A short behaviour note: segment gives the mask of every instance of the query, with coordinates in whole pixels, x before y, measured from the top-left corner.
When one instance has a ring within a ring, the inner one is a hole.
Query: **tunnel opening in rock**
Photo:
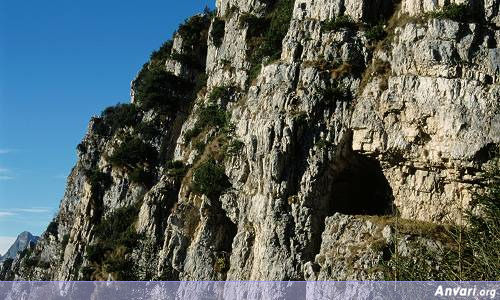
[[[384,215],[392,213],[393,201],[393,192],[383,172],[380,164],[376,159],[353,152],[351,152],[343,159],[347,159],[342,163],[343,167],[335,176],[332,185],[331,209],[333,213],[337,212],[352,215]]]
[[[214,231],[213,248],[215,250],[214,254],[214,272],[221,274],[224,279],[230,267],[230,258],[232,251],[232,247],[233,241],[237,233],[237,225],[232,222],[220,205],[220,203],[217,203],[212,218],[208,221],[217,229]]]

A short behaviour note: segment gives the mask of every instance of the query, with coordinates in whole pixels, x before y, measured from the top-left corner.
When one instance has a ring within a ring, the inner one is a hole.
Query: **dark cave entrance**
[[[382,215],[391,214],[393,209],[393,194],[392,189],[383,172],[379,161],[374,158],[357,153],[351,150],[347,150],[341,158],[338,158],[335,167],[334,175],[331,187],[331,194],[330,209],[332,213],[338,212],[343,214],[354,215]]]
[[[208,222],[215,229],[212,233],[212,246],[215,251],[214,253],[214,271],[220,275],[219,279],[225,280],[227,272],[229,271],[230,265],[230,258],[232,251],[232,247],[233,241],[237,233],[237,225],[233,223],[221,206],[218,201],[212,215]]]

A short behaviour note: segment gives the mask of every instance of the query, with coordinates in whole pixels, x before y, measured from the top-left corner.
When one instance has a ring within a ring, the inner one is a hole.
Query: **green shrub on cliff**
[[[218,106],[214,104],[209,104],[202,107],[198,110],[198,119],[193,128],[189,130],[184,134],[184,138],[185,142],[188,142],[199,135],[204,129],[210,128],[214,128],[223,129],[229,125],[229,116],[227,112]]]
[[[182,24],[180,26],[177,32],[183,39],[183,51],[181,52],[188,56],[184,58],[184,61],[188,63],[189,67],[196,69],[200,71],[204,71],[205,67],[207,51],[207,43],[210,24],[212,19],[210,14],[203,14],[194,16],[188,19]]]
[[[371,41],[379,41],[384,39],[387,35],[382,24],[378,24],[369,28],[365,33],[366,38]]]
[[[187,81],[171,73],[164,70],[163,67],[157,66],[145,66],[138,76],[134,83],[135,97],[138,104],[145,110],[153,109],[171,111],[176,111],[182,103],[182,96],[189,91],[190,85]]]
[[[468,14],[468,10],[469,8],[467,4],[458,4],[452,3],[444,6],[440,9],[429,13],[429,17],[433,18],[442,19],[448,19],[459,22],[463,22],[467,21]]]
[[[141,113],[139,109],[133,104],[117,104],[117,105],[109,107],[102,111],[100,118],[95,118],[94,120],[92,129],[95,134],[103,136],[113,135],[118,129],[123,128],[129,126],[136,126],[140,122],[141,118]],[[80,152],[85,153],[87,149],[84,144],[80,144],[76,147]]]
[[[220,47],[222,44],[224,38],[225,32],[225,21],[219,18],[215,18],[212,24],[212,26],[211,37],[213,42],[216,47]]]
[[[109,158],[109,160],[113,166],[118,167],[126,168],[132,171],[138,164],[149,164],[151,165],[155,163],[157,159],[157,152],[155,148],[141,140],[140,138],[136,137],[127,137],[124,142],[122,142]]]
[[[153,51],[150,57],[151,61],[156,60],[163,62],[164,61],[170,56],[173,45],[173,41],[171,40],[167,40],[169,41],[164,42],[161,47],[157,50]]]
[[[223,191],[227,189],[230,185],[228,178],[225,174],[224,168],[216,163],[214,160],[208,160],[202,164],[194,170],[192,185],[193,191],[197,193],[204,194],[210,198],[218,198]]]
[[[348,29],[355,30],[357,29],[357,25],[350,16],[346,15],[342,15],[322,23],[322,30],[327,31],[336,31],[340,29]]]
[[[177,49],[173,52],[173,41],[166,41],[160,48],[152,53],[150,61],[143,65],[141,70],[132,85],[136,102],[141,109],[146,110],[154,109],[158,112],[163,113],[174,113],[181,109],[186,110],[190,108],[192,98],[206,83],[205,66],[206,62],[208,31],[212,17],[211,13],[192,17],[181,24],[175,34],[182,40],[182,49]],[[193,72],[194,78],[182,78],[166,71],[164,63],[166,59],[172,59],[180,62]]]
[[[249,48],[247,52],[251,66],[249,77],[251,82],[258,75],[264,58],[267,57],[269,62],[280,58],[282,49],[282,42],[287,33],[293,12],[293,7],[294,1],[290,0],[277,0],[275,1],[267,1],[268,7],[268,14],[263,18],[258,18],[251,15],[244,15],[240,21],[241,25],[248,27],[247,38]]]
[[[219,86],[214,88],[210,94],[208,98],[213,103],[219,100],[223,102],[224,103],[226,103],[230,101],[232,96],[236,93],[236,87],[227,85],[229,86]]]
[[[154,176],[151,171],[142,167],[137,167],[133,169],[129,175],[129,178],[131,182],[137,183],[147,187],[151,187],[153,183],[154,179]]]
[[[89,183],[92,187],[93,189],[104,190],[108,189],[111,185],[112,183],[112,179],[110,175],[101,171],[96,167],[88,171],[87,169],[85,172],[85,176],[86,176]]]
[[[168,175],[172,177],[180,180],[184,177],[188,169],[184,164],[182,161],[170,161],[165,164],[165,168]]]
[[[117,209],[111,214],[102,220],[94,229],[94,243],[86,247],[85,256],[91,263],[92,267],[88,267],[84,275],[88,277],[83,279],[95,279],[90,277],[97,266],[101,269],[101,272],[114,273],[118,280],[134,280],[136,279],[133,273],[133,263],[129,255],[131,250],[139,244],[143,237],[136,232],[134,225],[140,209],[137,205]]]

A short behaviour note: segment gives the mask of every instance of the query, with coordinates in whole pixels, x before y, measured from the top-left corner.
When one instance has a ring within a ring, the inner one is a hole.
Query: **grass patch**
[[[442,19],[447,19],[459,22],[466,22],[469,18],[469,14],[468,12],[470,8],[468,4],[459,4],[451,3],[444,6],[440,9],[427,14],[427,17],[431,18]]]
[[[322,30],[327,32],[332,31],[339,31],[337,30],[343,29],[358,30],[358,26],[350,16],[346,15],[342,15],[327,21],[322,22],[321,27]]]
[[[442,226],[429,223],[403,220],[397,220],[397,228],[400,232],[408,234],[419,234],[443,242],[445,246],[443,251],[437,253],[426,245],[415,242],[410,246],[415,252],[408,257],[404,257],[393,251],[391,258],[385,263],[387,280],[432,280],[455,281],[498,281],[500,277],[500,167],[498,159],[494,159],[491,167],[482,176],[482,181],[485,185],[484,191],[474,194],[470,209],[466,210],[465,215],[468,225],[464,227],[456,225]]]
[[[132,271],[133,261],[127,256],[133,248],[137,246],[142,239],[142,236],[136,233],[134,226],[136,220],[139,212],[139,205],[120,208],[104,219],[94,228],[94,239],[95,243],[87,246],[85,256],[94,267],[86,271],[87,275],[93,274],[97,266],[100,266],[105,272],[114,274],[118,280],[133,280],[135,277]]]
[[[214,104],[209,104],[202,107],[198,110],[198,119],[193,128],[185,132],[184,136],[184,140],[186,143],[190,142],[193,138],[197,137],[204,129],[208,128],[212,128],[223,129],[229,125],[229,116],[227,112],[218,106]]]
[[[388,88],[388,80],[390,76],[391,72],[391,66],[389,62],[378,59],[374,59],[371,65],[369,66],[364,74],[360,84],[359,91],[362,91],[366,86],[373,78],[378,77],[379,79],[379,88],[383,91]]]

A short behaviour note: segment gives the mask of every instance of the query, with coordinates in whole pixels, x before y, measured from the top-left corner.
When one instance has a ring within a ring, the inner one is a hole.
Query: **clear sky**
[[[129,101],[130,83],[143,64],[148,60],[150,53],[168,39],[183,20],[190,16],[203,11],[206,5],[213,8],[214,0],[165,1],[155,0],[136,1],[100,0],[72,1],[62,0],[40,1],[33,0],[21,1],[0,0],[0,253],[4,253],[6,248],[20,232],[26,230],[38,235],[42,233],[56,212],[64,192],[66,177],[76,161],[76,146],[84,135],[90,117],[99,113],[107,106]]]

